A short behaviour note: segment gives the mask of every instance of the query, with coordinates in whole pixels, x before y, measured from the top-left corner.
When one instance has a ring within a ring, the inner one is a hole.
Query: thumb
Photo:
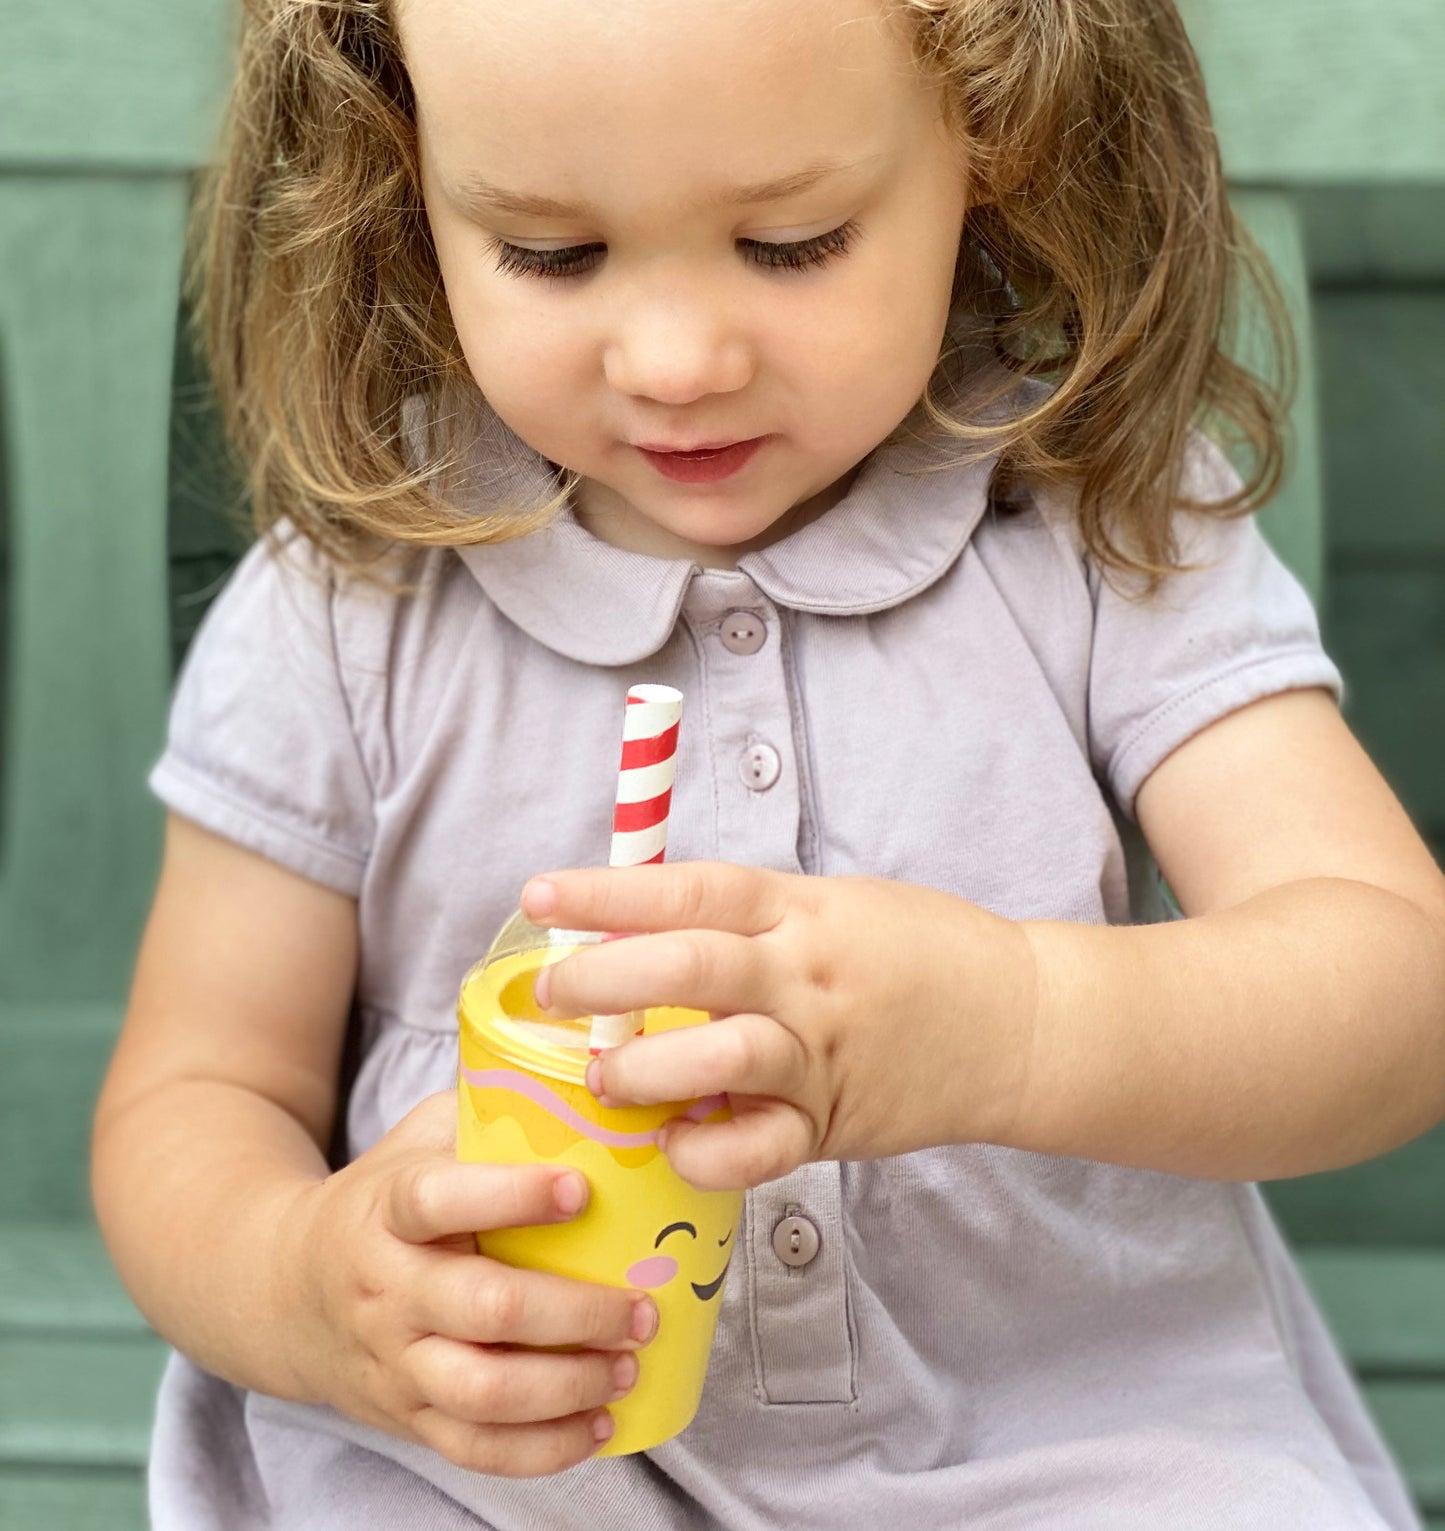
[[[383,1203],[383,1218],[394,1233],[408,1242],[422,1244],[484,1230],[538,1225],[572,1219],[589,1200],[590,1187],[584,1175],[560,1165],[464,1163],[456,1162],[456,1091],[447,1089],[424,1099],[393,1127],[384,1141],[401,1153],[389,1160],[388,1184]]]

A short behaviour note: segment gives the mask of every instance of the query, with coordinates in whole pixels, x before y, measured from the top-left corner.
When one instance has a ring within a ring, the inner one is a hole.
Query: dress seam
[[[1183,692],[1176,693],[1154,710],[1130,732],[1128,738],[1117,747],[1105,767],[1108,779],[1117,782],[1132,772],[1132,758],[1172,719],[1210,693],[1254,670],[1283,667],[1304,658],[1318,662],[1319,650],[1309,644],[1299,644],[1288,648],[1245,658],[1200,680]],[[1283,690],[1306,688],[1321,683],[1317,681],[1302,681],[1279,688]]]
[[[153,771],[163,779],[168,773],[176,776],[188,787],[209,797],[217,803],[312,851],[334,857],[364,871],[369,862],[369,851],[357,851],[299,827],[295,823],[260,806],[254,800],[236,791],[209,770],[193,763],[171,742]]]

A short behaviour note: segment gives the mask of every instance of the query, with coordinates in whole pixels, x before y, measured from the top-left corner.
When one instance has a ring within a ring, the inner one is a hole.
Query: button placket
[[[701,660],[700,708],[713,768],[719,858],[798,874],[802,803],[782,616],[745,573],[707,569],[692,578],[682,611]],[[757,1393],[766,1404],[853,1403],[855,1396],[855,1354],[849,1319],[839,1165],[807,1164],[784,1179],[756,1188],[746,1199],[747,1288]],[[806,1263],[786,1264],[773,1245],[775,1230],[789,1218],[800,1219],[780,1235],[789,1258],[800,1258],[816,1231],[817,1246]]]
[[[794,730],[778,611],[744,573],[707,569],[694,577],[684,602],[683,617],[693,633],[702,661],[706,691],[708,747],[712,753],[718,813],[718,852],[723,859],[790,872],[802,871],[797,855],[800,820],[799,778],[792,761]]]
[[[748,1195],[749,1289],[758,1391],[767,1404],[852,1403],[856,1398],[856,1359],[847,1305],[846,1264],[842,1222],[841,1167],[835,1162],[806,1164],[788,1176],[755,1189]]]

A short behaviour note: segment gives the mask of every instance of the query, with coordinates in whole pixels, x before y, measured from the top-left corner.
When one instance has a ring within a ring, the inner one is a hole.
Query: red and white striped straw
[[[639,684],[628,691],[609,865],[619,867],[659,863],[664,861],[683,694],[671,687]],[[593,1016],[588,1048],[594,1054],[608,1047],[619,1045],[642,1030],[642,1012],[620,1014]]]

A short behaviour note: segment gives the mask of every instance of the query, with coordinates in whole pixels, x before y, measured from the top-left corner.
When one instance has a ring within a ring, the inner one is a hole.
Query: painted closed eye
[[[651,1290],[665,1285],[676,1277],[679,1267],[677,1261],[669,1256],[656,1255],[637,1262],[628,1269],[625,1277],[629,1284],[644,1290]],[[676,1222],[665,1227],[656,1237],[653,1247],[658,1248],[666,1238],[675,1233],[686,1232],[696,1240],[697,1235],[695,1227],[689,1222]]]
[[[673,1233],[686,1232],[696,1240],[697,1232],[695,1226],[688,1222],[682,1221],[668,1225],[658,1234],[654,1242],[654,1248],[660,1247],[663,1241]]]
[[[597,243],[552,250],[530,250],[496,238],[487,240],[488,249],[496,256],[497,270],[502,273],[556,280],[582,275],[595,268],[607,246]],[[859,230],[856,221],[850,219],[838,228],[807,240],[778,243],[746,239],[736,241],[762,269],[796,271],[824,265],[847,252]]]

